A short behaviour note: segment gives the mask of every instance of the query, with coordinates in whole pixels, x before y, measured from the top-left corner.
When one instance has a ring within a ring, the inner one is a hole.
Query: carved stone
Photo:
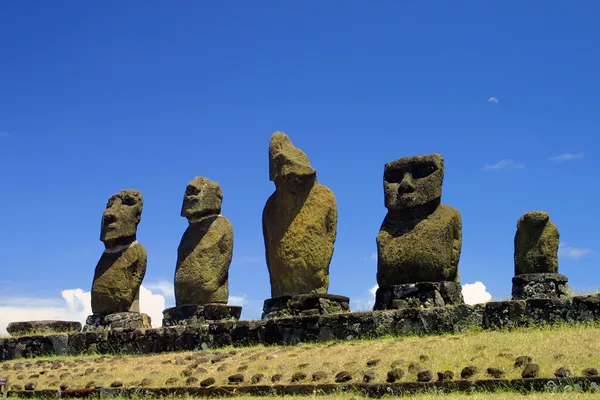
[[[181,215],[188,219],[189,225],[182,238],[178,250],[177,264],[174,281],[176,305],[220,303],[226,304],[229,296],[228,285],[228,274],[233,254],[233,228],[228,219],[221,214],[221,208],[223,193],[218,183],[203,177],[197,177],[187,185],[182,207]]]
[[[30,334],[68,333],[80,332],[82,328],[81,322],[75,321],[47,320],[41,320],[39,321],[17,321],[9,323],[6,329],[11,336],[20,336]]]
[[[120,313],[100,314],[94,314],[87,317],[83,332],[90,332],[105,331],[117,329],[151,329],[151,319],[147,314],[136,312],[118,312]]]
[[[216,304],[195,304],[181,305],[163,310],[163,326],[185,326],[205,324],[217,322],[223,322],[228,320],[235,321],[240,319],[242,306],[231,306],[224,304],[215,303]]]
[[[262,217],[267,266],[269,270],[272,298],[300,294],[313,293],[326,294],[329,286],[329,266],[333,253],[337,230],[337,209],[335,196],[329,188],[317,182],[316,172],[311,166],[307,156],[292,144],[288,136],[280,132],[275,132],[271,138],[269,150],[269,162],[270,180],[275,182],[276,189],[266,203]]]
[[[402,304],[414,304],[417,298],[438,300],[426,300],[424,304],[440,304],[442,293],[439,289],[435,288],[437,283],[444,283],[445,287],[454,287],[459,281],[458,266],[462,243],[462,222],[460,213],[455,209],[441,203],[442,185],[444,174],[444,165],[442,156],[437,153],[421,156],[405,157],[386,164],[384,170],[384,183],[385,205],[388,211],[377,237],[378,259],[377,280],[381,290],[380,299],[394,297],[399,308]],[[451,304],[463,304],[462,295],[459,290],[456,296],[451,296]],[[384,307],[385,303],[376,303],[375,307]],[[420,284],[412,287],[405,284]],[[444,282],[454,282],[453,286]],[[403,298],[403,292],[407,297]]]
[[[304,294],[289,296],[282,296],[265,300],[263,310],[262,318],[266,319],[281,318],[295,316],[327,315],[350,312],[349,303],[349,298],[344,296],[314,293],[312,294]]]

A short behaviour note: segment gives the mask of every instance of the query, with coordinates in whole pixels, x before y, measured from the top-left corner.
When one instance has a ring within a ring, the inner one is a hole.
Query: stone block
[[[425,308],[440,307],[464,304],[461,287],[458,282],[448,281],[442,282],[422,282],[397,285],[381,286],[377,289],[374,310],[417,308]]]
[[[288,296],[282,296],[265,300],[263,308],[263,312],[262,319],[283,318],[297,316],[310,316],[327,315],[350,312],[349,301],[348,297],[337,295],[312,293],[310,294],[303,294]]]
[[[151,329],[151,319],[147,314],[130,312],[118,312],[120,313],[102,314],[93,314],[87,317],[83,332],[90,332],[104,331],[116,329]]]
[[[178,306],[163,310],[163,326],[194,325],[213,323],[218,321],[239,320],[242,310],[242,306],[231,306],[224,304],[215,303],[199,305],[195,304],[190,304]]]
[[[568,297],[567,277],[561,274],[555,273],[528,273],[514,276],[512,280],[512,300],[541,299],[559,299]]]
[[[42,320],[38,321],[26,321],[10,322],[5,330],[12,336],[21,336],[29,334],[65,333],[69,333],[80,332],[82,328],[81,322],[75,321],[46,320]]]

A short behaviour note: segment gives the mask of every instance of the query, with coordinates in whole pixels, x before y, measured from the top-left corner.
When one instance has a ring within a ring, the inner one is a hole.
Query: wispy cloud
[[[378,288],[377,284],[368,289],[368,295],[364,296],[360,296],[355,298],[351,296],[351,302],[350,306],[353,311],[371,311],[375,303],[375,298],[376,292]]]
[[[377,261],[377,252],[372,252],[368,258],[368,260],[375,262]]]
[[[499,102],[497,98],[495,97],[489,97],[487,101],[491,103],[493,103],[498,104]]]
[[[592,249],[586,248],[578,248],[569,246],[564,242],[560,242],[558,251],[558,255],[564,257],[575,259],[579,259],[592,254],[596,252]]]
[[[561,162],[575,160],[583,159],[584,157],[584,153],[582,152],[578,152],[580,153],[564,153],[557,156],[549,157],[548,159],[553,162]]]
[[[146,282],[145,281],[144,286],[148,289],[167,298],[174,298],[174,286],[172,282],[164,279],[159,279],[161,280]]]
[[[484,166],[483,169],[489,171],[505,169],[514,169],[523,168],[525,167],[523,163],[514,161],[515,160],[509,159],[504,159],[494,164],[489,164]]]

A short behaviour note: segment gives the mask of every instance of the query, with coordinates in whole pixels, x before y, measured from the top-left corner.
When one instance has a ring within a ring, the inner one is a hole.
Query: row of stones
[[[570,321],[587,321],[600,320],[600,294],[562,299],[537,299],[517,301],[492,302],[482,305],[449,307],[426,309],[410,309],[338,314],[327,316],[312,316],[253,321],[235,321],[194,326],[126,330],[117,329],[109,331],[0,339],[0,360],[42,356],[50,354],[78,354],[91,351],[103,354],[118,352],[124,354],[147,354],[164,352],[262,344],[273,344],[282,345],[331,340],[347,340],[392,335],[434,334],[458,332],[475,327],[489,328]]]
[[[27,391],[13,390],[8,393],[8,397],[27,398],[62,398],[118,397],[129,398],[142,396],[155,398],[162,397],[186,396],[193,397],[218,397],[229,396],[234,393],[240,395],[272,395],[280,396],[287,395],[328,394],[342,392],[354,392],[373,397],[380,397],[384,395],[403,395],[430,391],[457,392],[486,392],[511,389],[521,391],[555,392],[560,390],[569,391],[576,390],[600,392],[600,375],[591,377],[551,378],[500,379],[440,381],[418,382],[400,382],[380,384],[360,383],[315,384],[261,385],[235,385],[200,387],[142,388],[99,388],[52,390],[33,390]]]
[[[409,365],[408,371],[416,375],[416,382],[430,382],[434,380],[434,373],[430,370],[417,370],[414,365]],[[216,384],[215,378],[208,377],[201,380],[193,375],[184,380],[186,386],[210,387]],[[111,383],[109,387],[113,388],[130,387],[149,387],[154,383],[148,377],[140,381],[127,384],[118,380]],[[394,383],[401,381],[406,375],[405,371],[392,365],[392,369],[386,373],[386,383]],[[521,374],[522,378],[537,378],[539,373],[539,365],[534,363],[527,363]],[[339,371],[334,378],[335,383],[345,383],[350,382],[355,378],[350,371]],[[246,376],[241,372],[228,376],[226,384],[235,385],[247,382]],[[475,366],[467,366],[461,372],[461,378],[467,381],[479,372],[479,368]],[[448,370],[437,372],[437,382],[452,381],[454,377],[454,372]],[[34,380],[23,385],[19,384],[11,384],[11,390],[36,390],[37,384]],[[504,377],[504,370],[500,368],[490,367],[486,370],[487,376],[497,379]],[[291,376],[290,383],[300,383],[308,380],[308,375],[302,371],[298,371]],[[362,375],[362,382],[369,383],[376,379],[376,371],[367,369]],[[585,368],[581,373],[581,377],[591,378],[600,376],[597,368]],[[572,377],[571,371],[564,366],[555,371],[554,375],[558,378],[567,378]],[[328,376],[327,372],[319,370],[313,373],[311,377],[312,382],[324,381]],[[264,383],[266,376],[260,372],[250,377],[250,383],[255,385]],[[106,387],[102,384],[90,381],[85,385],[84,389],[102,389]],[[179,378],[169,378],[163,383],[167,386],[173,386],[179,384]],[[67,383],[60,384],[56,382],[53,386],[59,386],[61,391],[76,389]],[[274,374],[270,379],[272,383],[281,383],[283,374]]]

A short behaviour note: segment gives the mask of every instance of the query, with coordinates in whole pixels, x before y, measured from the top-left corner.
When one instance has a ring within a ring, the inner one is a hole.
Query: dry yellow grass
[[[121,381],[125,387],[136,386],[145,378],[152,380],[147,386],[157,387],[170,386],[166,383],[169,378],[177,379],[171,386],[184,386],[189,377],[198,378],[192,386],[198,386],[203,379],[213,377],[217,385],[227,384],[229,375],[243,373],[246,384],[254,374],[265,374],[262,383],[270,383],[273,375],[281,374],[280,383],[290,383],[293,373],[303,372],[308,376],[304,382],[310,382],[312,374],[321,370],[328,376],[320,383],[332,383],[337,372],[348,371],[353,375],[353,382],[362,382],[363,373],[371,368],[377,377],[373,382],[385,382],[387,373],[395,361],[407,373],[400,381],[414,381],[417,375],[407,372],[409,363],[416,362],[423,368],[435,372],[449,370],[458,378],[462,369],[468,365],[475,365],[484,371],[489,366],[504,368],[506,378],[520,378],[522,369],[514,367],[515,358],[522,355],[530,356],[540,366],[540,377],[553,377],[556,369],[566,366],[576,375],[581,375],[582,369],[590,367],[600,368],[600,325],[573,325],[471,333],[443,336],[396,338],[323,344],[303,344],[295,346],[252,347],[142,356],[89,356],[20,360],[0,363],[0,376],[7,376],[13,384],[23,385],[31,381],[37,381],[37,388],[56,388],[64,382],[73,387],[83,387],[91,381],[107,386],[116,381]],[[224,359],[212,363],[211,358],[218,354],[227,355]],[[367,362],[377,360],[376,365],[367,366]],[[483,371],[475,378],[487,378]],[[21,364],[22,369],[14,369],[15,364]]]

